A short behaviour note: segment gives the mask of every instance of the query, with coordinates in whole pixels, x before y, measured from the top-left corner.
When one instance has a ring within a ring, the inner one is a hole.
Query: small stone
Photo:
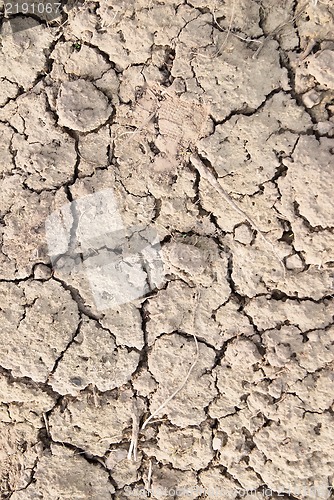
[[[326,49],[322,51],[309,58],[308,65],[308,69],[311,75],[315,77],[318,82],[329,89],[334,89],[334,51]]]
[[[304,104],[307,108],[311,108],[320,103],[321,99],[320,94],[313,89],[310,90],[304,94],[303,93],[302,99]]]
[[[239,242],[245,245],[247,245],[251,243],[253,235],[248,225],[244,224],[241,224],[241,225],[235,228],[234,231],[234,239]]]
[[[157,383],[152,376],[148,371],[144,371],[146,372],[143,372],[139,375],[137,377],[133,382],[133,386],[134,388],[140,396],[144,396],[146,397],[156,389],[157,385]]]
[[[325,121],[319,122],[313,127],[320,135],[326,135],[333,136],[334,132],[334,124],[333,122],[328,120],[329,121]]]
[[[82,385],[82,381],[80,377],[74,377],[70,379],[70,382],[74,385],[80,387]]]
[[[304,265],[300,257],[296,254],[293,255],[286,258],[286,265],[287,269],[294,270],[302,270],[304,267]]]
[[[222,445],[222,439],[219,438],[215,436],[212,441],[212,447],[214,451],[216,451],[220,450],[220,449]]]
[[[37,264],[34,270],[34,277],[35,279],[46,280],[50,278],[51,276],[51,269],[47,266],[43,264]]]

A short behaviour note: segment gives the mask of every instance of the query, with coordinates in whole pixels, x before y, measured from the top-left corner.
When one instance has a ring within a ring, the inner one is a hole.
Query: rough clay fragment
[[[34,481],[25,489],[13,493],[12,498],[15,500],[32,500],[41,499],[56,500],[60,498],[77,500],[81,499],[98,500],[111,498],[111,495],[115,490],[109,481],[108,474],[101,466],[89,463],[79,454],[60,445],[53,444],[51,448],[51,454],[46,453],[38,462],[36,471],[34,475]]]
[[[229,473],[238,478],[238,480],[245,488],[256,488],[262,481],[249,471],[245,474],[247,467],[247,463],[245,459],[249,454],[252,444],[251,436],[259,430],[263,425],[265,421],[263,416],[259,411],[256,413],[246,407],[245,408],[219,419],[217,429],[217,433],[221,440],[221,445],[218,456],[218,463],[226,467]]]
[[[77,158],[75,147],[75,140],[57,127],[55,117],[50,108],[46,95],[37,87],[34,92],[23,94],[0,110],[0,119],[8,121],[11,126],[10,132],[15,131],[10,148],[6,147],[6,154],[2,159],[9,168],[7,156],[11,153],[13,163],[20,174],[21,184],[26,183],[29,188],[38,191],[61,186],[71,179]]]
[[[248,317],[244,314],[239,311],[240,306],[233,300],[229,300],[228,302],[220,307],[219,308],[216,313],[216,320],[219,324],[220,328],[220,335],[224,341],[228,340],[233,337],[242,335],[246,337],[249,336],[254,335],[255,331]]]
[[[0,376],[0,393],[2,397],[2,404],[6,406],[12,422],[20,422],[25,420],[38,429],[39,429],[41,424],[40,417],[41,413],[49,411],[54,406],[56,398],[48,394],[47,392],[31,382],[30,384],[18,382],[11,382],[4,376]]]
[[[334,13],[333,2],[330,0],[322,0],[322,4],[318,1],[310,2],[306,3],[302,0],[298,0],[296,6],[299,12],[303,12],[303,15],[298,17],[296,20],[296,24],[298,28],[298,35],[300,38],[300,45],[302,49],[308,49],[310,42],[314,44],[314,39],[321,40],[333,40],[333,25]]]
[[[216,347],[220,347],[223,343],[221,324],[215,321],[214,312],[223,304],[227,302],[230,294],[230,288],[227,278],[227,259],[219,250],[216,244],[207,238],[200,238],[196,236],[194,240],[181,243],[176,241],[166,244],[162,249],[166,273],[179,278],[171,281],[166,289],[160,291],[158,295],[151,300],[148,307],[149,319],[147,324],[148,340],[150,345],[154,340],[160,333],[169,333],[178,330],[194,333]],[[195,291],[194,284],[199,285]],[[168,315],[164,314],[167,309],[169,311]]]
[[[100,323],[103,327],[108,329],[115,336],[117,345],[130,347],[134,347],[138,349],[142,349],[144,345],[144,339],[142,327],[142,320],[140,312],[134,303],[129,302],[110,309],[105,310],[104,313],[103,318],[101,318]]]
[[[334,89],[334,51],[326,49],[310,57],[308,60],[308,68],[309,72],[313,75],[320,84],[323,85],[329,89]]]
[[[27,376],[38,382],[45,382],[59,356],[66,348],[76,330],[78,322],[78,309],[76,304],[72,299],[69,292],[64,289],[60,284],[53,281],[41,282],[28,280],[19,285],[12,283],[1,283],[0,290],[2,296],[0,313],[2,327],[0,335],[0,364],[4,367],[11,370],[14,376],[20,377]]]
[[[308,374],[303,381],[297,381],[293,387],[297,395],[301,399],[306,410],[310,411],[321,412],[331,409],[333,402],[333,391],[332,391],[334,380],[334,374],[331,368],[327,369],[324,369],[317,373]]]
[[[157,383],[152,376],[148,371],[144,371],[138,375],[133,379],[132,383],[134,388],[140,396],[149,396],[156,388],[158,384]]]
[[[167,244],[163,247],[163,255],[165,263],[166,273],[176,275],[191,285],[195,284],[200,285],[207,286],[215,284],[216,289],[221,289],[222,295],[228,296],[230,291],[226,277],[227,262],[224,254],[220,252],[218,246],[207,238],[197,238],[189,241],[181,242],[176,240]]]
[[[245,307],[245,312],[251,317],[253,322],[259,330],[266,330],[270,328],[278,327],[288,321],[292,324],[299,327],[301,331],[305,331],[317,328],[324,328],[329,325],[332,321],[334,313],[334,305],[333,301],[328,300],[323,303],[317,303],[310,300],[304,300],[300,302],[295,300],[287,299],[285,301],[269,299],[264,296],[260,296],[252,299]]]
[[[61,189],[55,193],[47,191],[38,194],[22,187],[22,182],[19,175],[14,175],[9,177],[5,177],[0,194],[1,205],[9,212],[4,216],[5,224],[3,231],[3,240],[2,253],[3,258],[8,258],[8,263],[14,266],[14,270],[11,274],[7,269],[7,265],[0,268],[1,277],[10,280],[14,278],[28,278],[32,273],[32,268],[35,263],[43,262],[49,264],[49,259],[47,255],[44,226],[45,220],[55,206],[59,203],[63,203],[66,198],[65,192]]]
[[[283,367],[295,356],[300,355],[304,348],[303,338],[299,330],[294,326],[283,326],[276,330],[268,330],[264,332],[262,336],[263,340],[263,344],[266,348],[266,354],[265,356],[269,364],[274,367]]]
[[[10,99],[15,98],[18,92],[18,88],[17,84],[12,83],[5,79],[0,78],[0,106],[4,106],[9,100]]]
[[[138,475],[138,470],[141,466],[142,453],[139,452],[136,461],[132,460],[128,460],[128,450],[124,447],[119,447],[116,449],[111,450],[105,462],[107,467],[110,471],[112,478],[116,483],[118,488],[121,488],[125,485],[130,484],[137,481]]]
[[[269,427],[263,427],[252,437],[256,446],[250,453],[249,465],[259,474],[269,488],[279,492],[284,484],[290,485],[290,493],[298,496],[301,491],[307,492],[303,497],[309,500],[316,498],[324,499],[329,498],[328,478],[332,473],[332,465],[334,458],[334,439],[332,431],[332,417],[329,413],[305,412],[303,405],[299,397],[288,394],[276,407],[270,419],[274,420]],[[318,487],[318,494],[314,494],[314,487]],[[309,495],[307,491],[307,484],[309,488]],[[294,457],[293,462],[290,457]],[[313,495],[311,487],[313,485]]]
[[[237,114],[222,124],[218,124],[215,128],[215,133],[208,136],[200,141],[200,149],[203,155],[208,158],[222,180],[223,186],[229,193],[253,194],[258,191],[259,185],[273,177],[280,164],[277,152],[286,155],[291,154],[298,138],[298,132],[304,132],[313,125],[309,116],[303,109],[297,106],[295,100],[280,91],[270,98],[259,111],[249,115]],[[246,212],[250,212],[248,206]]]
[[[47,59],[47,50],[54,41],[53,30],[43,25],[38,23],[30,17],[18,16],[4,23],[1,32],[0,63],[0,78],[5,76],[10,82],[14,82],[28,90],[34,83],[39,74],[44,70]],[[22,31],[12,33],[11,27],[15,28],[19,23]]]
[[[14,134],[14,130],[10,128],[7,124],[0,123],[0,170],[1,174],[6,172],[10,172],[13,167],[13,158],[9,148],[6,146],[10,142]]]
[[[291,203],[291,194],[293,194],[294,203],[294,207],[298,214],[307,220],[312,227],[321,226],[322,228],[333,227],[334,223],[334,206],[332,202],[333,156],[333,148],[332,141],[326,138],[318,140],[314,137],[308,136],[301,136],[293,155],[293,162],[289,162],[286,177],[281,177],[278,182],[282,196],[282,203],[283,207]]]
[[[83,323],[80,330],[73,343],[66,351],[58,365],[56,370],[50,379],[50,383],[54,390],[61,394],[69,394],[76,395],[88,385],[93,384],[101,391],[111,390],[124,384],[130,379],[132,373],[136,370],[139,359],[139,353],[135,351],[129,351],[125,348],[117,347],[111,333],[104,329],[96,322],[89,320]]]
[[[183,471],[172,468],[161,467],[154,469],[152,477],[152,490],[154,493],[154,499],[159,500],[169,500],[174,497],[180,500],[186,500],[190,498],[197,498],[193,495],[194,490],[196,495],[197,483],[196,473],[192,471]],[[180,493],[177,497],[175,495],[176,490]],[[119,500],[123,500],[124,497],[118,497]],[[129,500],[133,499],[132,495]]]
[[[294,248],[303,255],[306,264],[316,265],[318,269],[323,271],[316,276],[315,269],[310,268],[308,272],[309,275],[313,274],[312,280],[314,284],[311,290],[308,293],[306,287],[305,291],[305,296],[319,299],[323,296],[328,294],[323,288],[320,283],[321,280],[326,287],[326,280],[328,283],[328,275],[324,269],[322,269],[325,264],[331,262],[334,258],[334,233],[330,228],[318,231],[309,231],[308,227],[306,227],[303,220],[296,216],[294,221],[291,224],[292,230],[294,237]],[[318,297],[313,296],[314,292],[318,293]],[[332,286],[331,284],[327,290],[332,290]],[[300,276],[298,281],[301,281],[302,276]]]
[[[321,95],[313,89],[311,89],[302,96],[302,99],[304,104],[307,108],[311,108],[317,105],[318,105],[321,100]]]
[[[213,458],[213,450],[211,444],[212,436],[212,432],[209,425],[205,425],[200,429],[193,428],[185,429],[180,429],[166,425],[162,425],[159,429],[158,436],[158,448],[147,447],[146,453],[150,455],[154,455],[160,462],[165,463],[171,462],[175,468],[183,470],[198,470],[206,467]]]
[[[57,101],[57,110],[59,117],[59,124],[68,128],[82,132],[92,131],[107,121],[112,111],[111,107],[106,96],[100,91],[90,82],[83,80],[77,80],[63,83],[60,88]]]
[[[261,377],[255,365],[260,362],[262,358],[255,344],[249,340],[240,340],[228,345],[223,359],[220,365],[215,370],[217,378],[217,384],[219,391],[219,395],[209,408],[210,415],[214,418],[219,418],[236,411],[236,407],[241,408],[245,407],[244,393],[248,392],[244,382],[245,380],[249,384],[253,383]]]
[[[225,235],[225,242],[233,252],[233,260],[232,277],[237,292],[248,297],[253,297],[260,293],[265,293],[269,290],[277,287],[277,282],[284,282],[283,270],[278,258],[274,253],[271,246],[265,243],[261,237],[257,234],[254,245],[250,245],[246,246],[237,242],[229,235]],[[252,267],[244,264],[249,262],[252,262]]]
[[[81,136],[79,140],[79,151],[81,160],[79,166],[80,172],[80,176],[92,175],[96,167],[102,167],[107,166],[109,161],[108,148],[108,144],[110,140],[110,128],[108,124],[106,126],[99,128],[97,132],[90,133],[90,134]]]
[[[204,491],[212,492],[211,497],[209,494],[208,498],[213,500],[220,492],[224,492],[224,498],[229,499],[236,499],[239,492],[243,493],[244,490],[242,490],[237,482],[223,474],[221,469],[217,467],[218,468],[211,468],[207,470],[200,472],[199,478],[202,485]]]
[[[129,390],[120,391],[119,396],[113,395],[106,395],[90,397],[86,394],[79,395],[75,400],[68,403],[66,409],[62,410],[59,406],[52,412],[50,419],[50,431],[53,440],[68,442],[95,455],[103,456],[109,447],[110,443],[119,443],[122,439],[124,429],[131,425],[131,417],[133,413],[133,393]],[[144,406],[139,399],[138,409],[139,413],[144,412]]]
[[[304,265],[299,255],[298,254],[294,254],[294,255],[287,257],[285,262],[287,269],[292,270],[300,270],[304,268]]]
[[[86,45],[82,45],[79,51],[74,50],[70,56],[65,59],[64,68],[67,74],[71,74],[85,78],[92,78],[96,79],[102,76],[111,67],[97,51]]]
[[[205,91],[205,101],[210,101],[213,116],[217,120],[223,120],[233,111],[245,109],[255,110],[273,89],[287,86],[286,70],[280,67],[278,63],[278,54],[275,41],[269,41],[262,50],[262,57],[252,59],[253,53],[242,41],[235,38],[229,38],[229,51],[219,55],[219,57],[197,57],[191,65],[201,88]],[[267,78],[262,78],[265,72]]]
[[[334,361],[334,327],[332,326],[323,330],[314,330],[307,334],[308,342],[304,344],[303,352],[297,354],[297,358],[300,365],[309,372],[314,372],[317,370]]]
[[[35,465],[38,451],[36,444],[38,441],[38,429],[28,422],[24,420],[24,415],[19,419],[11,418],[11,408],[4,405],[0,405],[0,486],[1,498],[7,498],[16,490],[26,487],[30,480],[30,472]]]
[[[250,244],[253,238],[253,233],[250,227],[246,224],[242,224],[234,229],[234,239],[239,242],[245,245],[246,245]]]

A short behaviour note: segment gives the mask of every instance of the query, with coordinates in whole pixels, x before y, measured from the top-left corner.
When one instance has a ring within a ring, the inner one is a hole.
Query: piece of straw
[[[153,412],[144,422],[140,430],[144,430],[148,423],[173,399],[185,386],[191,374],[191,373],[198,361],[199,355],[198,342],[196,337],[194,333],[193,335],[194,341],[195,341],[196,349],[196,355],[195,359],[190,368],[184,380],[180,386],[158,407],[158,409]]]

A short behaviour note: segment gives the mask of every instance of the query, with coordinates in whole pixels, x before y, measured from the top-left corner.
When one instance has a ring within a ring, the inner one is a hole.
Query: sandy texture
[[[250,499],[277,498],[307,500],[333,498],[334,442],[333,426],[334,404],[334,252],[333,156],[334,148],[334,9],[331,0],[232,0],[173,0],[95,0],[69,3],[47,23],[42,14],[1,20],[0,59],[0,498],[6,500],[129,500],[150,495],[151,500]]]

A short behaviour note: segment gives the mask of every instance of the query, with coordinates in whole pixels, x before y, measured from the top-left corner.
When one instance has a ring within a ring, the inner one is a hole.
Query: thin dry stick
[[[140,417],[139,419],[138,409],[135,401],[133,401],[132,423],[132,433],[130,445],[127,456],[128,460],[133,460],[135,463],[137,460],[137,449],[138,439],[140,428]]]
[[[50,437],[50,432],[48,420],[45,411],[43,414],[43,418],[45,425],[47,436]]]
[[[111,436],[101,437],[98,441],[99,443],[106,440],[111,441],[120,440],[122,439],[122,435],[115,435]]]
[[[144,422],[140,430],[144,430],[147,425],[171,400],[183,389],[187,382],[194,368],[198,361],[199,355],[198,342],[196,337],[194,333],[193,335],[194,341],[195,341],[196,349],[196,355],[195,359],[190,368],[183,382],[165,401],[160,405],[158,409],[153,412]]]
[[[202,54],[196,51],[196,56],[199,56],[208,59],[213,59],[217,57],[221,54],[222,50],[225,46],[227,42],[229,35],[231,32],[233,22],[234,18],[235,8],[235,1],[233,1],[232,10],[232,11],[229,24],[227,29],[225,38],[222,44],[211,57],[205,54]],[[214,10],[213,9],[212,16],[214,21],[217,26],[221,29],[222,29],[218,23],[216,19]]]
[[[303,13],[309,2],[305,2],[307,3],[303,4],[298,13],[297,13],[289,20],[284,22],[279,25],[273,30],[264,38],[263,42],[259,47],[252,57],[253,59],[257,58],[259,54],[262,50],[266,42],[271,39],[276,35],[285,27],[290,24],[294,23]]]
[[[121,138],[124,135],[130,134],[131,135],[121,146],[123,150],[125,146],[133,140],[135,136],[145,129],[148,125],[154,118],[158,110],[158,108],[156,108],[149,116],[145,122],[139,127],[137,128],[133,131],[128,131],[124,132],[118,136],[117,135],[117,139]]]
[[[263,42],[257,39],[253,39],[250,37],[243,37],[240,35],[232,31],[232,25],[234,14],[234,3],[233,5],[233,9],[231,18],[229,26],[227,30],[226,41],[225,39],[224,46],[227,41],[228,33],[239,39],[248,43],[252,42],[261,44]],[[214,22],[218,28],[222,31],[226,31],[225,29],[221,27],[217,20],[215,13],[215,9],[214,11],[213,9],[212,14]],[[221,50],[223,46],[221,46],[219,50]]]
[[[195,168],[197,169],[202,178],[204,178],[210,183],[213,188],[217,190],[224,200],[237,212],[244,217],[247,222],[255,229],[264,242],[268,245],[283,269],[283,274],[285,278],[285,269],[284,265],[282,261],[276,252],[274,247],[272,243],[264,236],[262,232],[250,217],[236,204],[210,171],[207,168],[201,160],[198,155],[194,153],[191,155],[190,159]]]
[[[234,0],[232,6],[232,10],[230,20],[226,34],[225,38],[222,44],[216,53],[214,57],[215,57],[221,54],[221,52],[225,46],[227,42],[229,35],[231,31],[235,13],[235,0]],[[213,16],[214,20],[218,26],[214,13],[213,12]]]
[[[147,482],[146,489],[149,494],[151,493],[152,475],[153,468],[152,463],[152,459],[150,459],[149,462],[149,466],[147,478]]]

